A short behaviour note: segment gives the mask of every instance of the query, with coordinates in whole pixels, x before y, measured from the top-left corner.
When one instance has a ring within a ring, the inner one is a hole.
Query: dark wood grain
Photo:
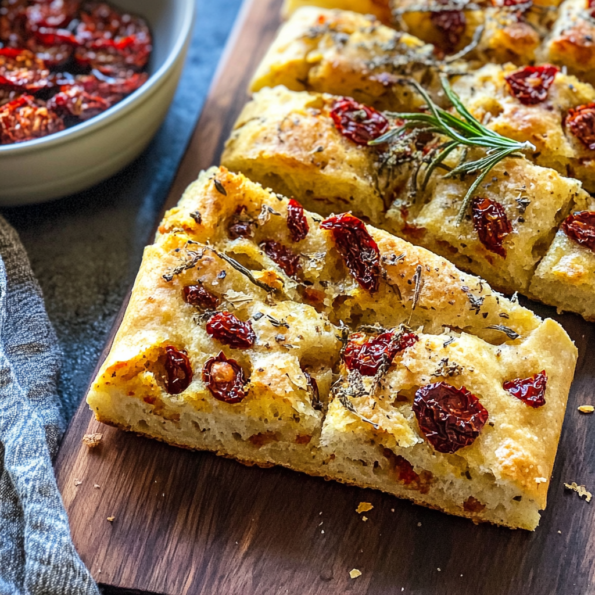
[[[297,595],[349,593],[375,595],[394,593],[433,595],[587,595],[595,592],[595,535],[593,528],[595,502],[590,505],[562,487],[571,480],[595,489],[595,416],[584,416],[576,410],[580,404],[595,404],[595,326],[573,315],[558,316],[550,309],[530,303],[542,316],[552,316],[561,322],[576,342],[581,353],[549,495],[549,505],[535,534],[479,525],[418,507],[377,492],[357,489],[279,469],[248,468],[206,453],[187,452],[97,424],[85,404],[81,405],[67,433],[56,464],[58,481],[70,519],[74,541],[83,559],[107,593],[134,593],[252,595],[284,594]],[[223,142],[246,99],[247,81],[278,27],[279,0],[253,0],[244,6],[189,148],[165,206],[172,206],[200,170],[218,161]],[[81,445],[83,434],[96,431],[104,433],[103,445],[94,452]],[[366,523],[354,511],[361,500],[375,505]],[[362,571],[362,576],[352,581],[348,573],[354,567]]]

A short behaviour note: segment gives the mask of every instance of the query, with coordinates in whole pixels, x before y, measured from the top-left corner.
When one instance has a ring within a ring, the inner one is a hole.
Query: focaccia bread
[[[250,89],[254,92],[266,87],[284,86],[293,91],[309,90],[349,96],[382,109],[409,111],[419,108],[422,104],[410,87],[399,82],[402,77],[413,77],[424,82],[437,93],[440,87],[438,80],[433,47],[406,33],[398,32],[381,24],[371,17],[347,11],[333,11],[310,7],[305,7],[296,12],[290,20],[282,26],[276,38],[258,68],[250,84]]]
[[[570,74],[574,74],[580,79],[595,85],[595,7],[590,0],[565,0],[560,6],[559,15],[550,35],[542,46],[539,56],[541,62],[556,64],[566,68]]]
[[[591,200],[589,204],[577,206],[576,212],[570,215],[563,223],[547,253],[541,262],[532,280],[529,293],[532,298],[557,307],[561,311],[565,310],[580,313],[586,320],[595,321],[595,305],[593,299],[595,292],[595,240],[592,235],[581,231],[581,222],[589,222],[591,226],[595,226],[595,201]]]
[[[582,106],[595,102],[595,89],[589,84],[579,82],[576,77],[565,74],[552,66],[519,68],[510,64],[502,66],[489,65],[459,78],[453,85],[453,89],[476,118],[504,136],[522,141],[529,141],[535,146],[535,153],[527,155],[539,165],[555,169],[563,175],[578,178],[589,192],[595,191],[595,150],[587,148],[577,135],[575,128],[567,124],[573,112]]]
[[[298,9],[305,6],[314,6],[326,9],[339,9],[367,15],[372,15],[385,24],[389,25],[393,22],[392,13],[392,0],[285,0],[283,5],[282,12],[283,18],[287,19]]]
[[[412,160],[400,159],[389,151],[356,143],[338,130],[331,114],[338,100],[333,96],[291,92],[281,87],[259,91],[240,115],[222,158],[222,164],[280,192],[297,198],[309,208],[327,214],[347,209],[396,234],[445,256],[462,268],[483,276],[495,287],[511,294],[516,291],[527,293],[531,279],[540,260],[546,253],[562,220],[574,206],[588,197],[578,181],[560,176],[556,171],[539,167],[524,159],[508,158],[499,163],[482,186],[479,196],[503,211],[511,228],[500,246],[490,245],[482,234],[479,224],[470,214],[458,225],[456,220],[463,198],[473,181],[471,177],[463,179],[433,175],[425,190],[411,193]],[[453,167],[461,158],[461,152],[454,152],[444,163]]]
[[[204,172],[162,222],[155,245],[148,248],[122,325],[87,399],[98,420],[186,448],[203,449],[263,466],[275,464],[357,485],[376,488],[457,515],[516,528],[535,529],[544,506],[577,355],[575,347],[558,323],[542,319],[490,289],[486,282],[463,273],[441,257],[371,227],[346,214],[325,220],[301,209],[300,205],[220,167]]]

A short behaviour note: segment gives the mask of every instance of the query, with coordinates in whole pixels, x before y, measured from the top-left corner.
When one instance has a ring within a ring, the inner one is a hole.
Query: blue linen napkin
[[[70,535],[68,520],[56,483],[52,465],[64,427],[56,386],[60,363],[60,352],[56,337],[46,314],[40,288],[32,273],[27,256],[16,233],[4,219],[0,216],[0,595],[98,595],[99,591],[75,550]]]

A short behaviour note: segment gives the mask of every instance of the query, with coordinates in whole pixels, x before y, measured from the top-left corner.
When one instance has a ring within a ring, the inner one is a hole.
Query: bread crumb
[[[90,434],[84,434],[82,441],[87,447],[91,449],[95,448],[100,445],[103,438],[103,434],[99,433],[94,433]]]
[[[583,405],[578,407],[578,411],[585,414],[590,414],[594,412],[595,411],[595,407],[594,407],[590,405]]]
[[[394,508],[393,508],[391,508],[391,512],[393,512],[394,514],[395,510]]]
[[[364,516],[362,516],[362,521],[364,522],[368,521],[368,517]]]
[[[109,516],[111,517],[107,517],[107,521],[112,522],[115,520],[115,516]]]
[[[371,511],[374,507],[371,503],[365,502],[360,502],[356,510],[357,513],[360,514],[364,512],[366,512]]]
[[[100,487],[100,485],[96,484],[94,484],[94,488],[97,489],[101,488]]]
[[[325,533],[324,528],[322,531],[321,529],[321,534],[324,534]]]
[[[354,568],[349,572],[351,579],[355,579],[361,576],[362,574],[360,570]]]
[[[76,479],[74,479],[74,485],[77,487],[81,485],[83,483],[82,480]]]
[[[418,527],[421,527],[422,525],[421,521],[420,523],[419,521],[417,524]]]
[[[558,534],[562,534],[563,533],[559,530],[558,529]]]
[[[588,491],[584,485],[577,485],[575,481],[570,484],[565,483],[564,486],[566,489],[574,491],[578,494],[579,497],[585,497],[586,502],[590,502],[592,498],[592,494]]]
[[[440,572],[441,572],[441,568],[437,568],[437,571]]]
[[[535,480],[537,484],[543,483],[547,483],[547,478],[541,477],[537,477]]]

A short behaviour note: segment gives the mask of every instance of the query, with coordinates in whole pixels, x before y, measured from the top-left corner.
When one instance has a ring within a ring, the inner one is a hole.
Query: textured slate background
[[[144,246],[151,241],[150,235],[201,109],[216,67],[242,0],[197,0],[197,20],[182,80],[166,121],[148,149],[137,161],[113,178],[85,192],[44,205],[7,209],[2,212],[19,232],[44,293],[48,312],[57,332],[64,354],[60,389],[66,418],[70,419],[83,396],[116,314],[138,270]]]

